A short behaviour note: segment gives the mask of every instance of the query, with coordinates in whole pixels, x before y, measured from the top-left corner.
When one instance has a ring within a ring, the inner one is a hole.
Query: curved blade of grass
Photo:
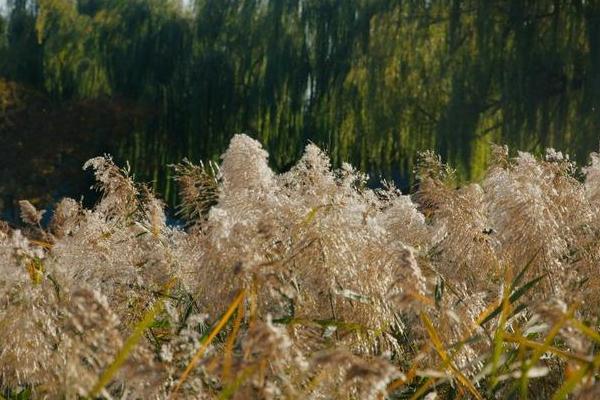
[[[458,380],[473,396],[475,399],[482,400],[484,399],[474,386],[460,371],[453,363],[452,360],[444,348],[443,344],[436,331],[432,323],[425,313],[421,313],[421,318],[433,344],[440,357],[446,366],[451,370]]]
[[[254,365],[245,368],[239,373],[234,381],[223,389],[219,395],[219,400],[227,400],[231,398],[235,393],[238,388],[250,377],[251,377],[255,370],[256,369]]]
[[[541,250],[540,248],[512,280],[509,287],[510,287],[511,294],[509,298],[510,303],[517,301],[522,295],[544,277],[544,275],[536,278],[524,285],[519,289],[515,290],[531,266]],[[481,313],[477,319],[477,323],[481,326],[488,322],[499,314],[503,306],[501,300],[497,303],[493,303]]]
[[[491,385],[493,389],[498,384],[497,373],[502,352],[504,343],[503,340],[504,332],[507,320],[510,312],[511,304],[509,297],[505,295],[502,302],[502,306],[501,311],[500,318],[497,329],[494,333],[493,342],[493,349],[491,363],[492,367],[491,371],[492,379]]]
[[[521,287],[514,291],[509,297],[509,303],[511,304],[515,302],[520,298],[529,290],[534,286],[542,279],[547,275],[545,274],[533,279],[525,284]],[[480,322],[479,323],[480,327],[490,321],[498,315],[502,310],[502,303],[495,307],[495,309],[487,314],[484,312],[479,318]]]
[[[562,400],[567,399],[567,397],[588,374],[592,372],[600,366],[600,355],[597,355],[592,362],[582,367],[572,376],[566,381],[561,386],[553,396],[551,400]]]
[[[566,313],[559,318],[548,332],[541,347],[537,349],[529,360],[528,364],[531,366],[535,365],[540,359],[545,352],[547,352],[556,336],[572,316],[576,308],[576,304],[569,307]]]
[[[568,395],[572,392],[581,381],[587,375],[590,370],[589,364],[581,368],[576,372],[566,381],[564,383],[555,393],[552,398],[552,400],[562,400],[566,399]]]
[[[432,378],[428,378],[415,392],[411,397],[410,400],[416,400],[422,398],[422,397],[436,381],[436,379]]]
[[[576,329],[577,329],[584,335],[593,340],[597,342],[600,342],[600,335],[597,331],[590,327],[586,325],[582,322],[576,319],[571,319],[568,323]]]
[[[121,349],[117,354],[114,360],[104,372],[103,372],[98,381],[88,394],[88,397],[93,398],[99,395],[102,390],[110,381],[126,360],[133,349],[142,337],[144,332],[153,322],[158,314],[163,310],[164,302],[162,298],[157,300],[151,309],[146,312],[142,320],[137,324]],[[165,291],[168,293],[175,283],[175,279],[171,279],[165,286]]]
[[[538,363],[544,353],[549,352],[549,351],[556,336],[572,316],[576,308],[576,304],[570,306],[566,313],[560,316],[553,326],[548,332],[543,342],[540,346],[536,346],[533,353],[530,358],[526,361],[522,367],[521,379],[519,380],[520,390],[523,391],[527,391],[527,378],[529,370]]]
[[[211,342],[224,327],[243,300],[246,292],[242,289],[234,299],[227,310],[197,351],[187,366],[177,383],[173,391],[169,397],[171,399],[175,399],[178,391],[198,362],[201,358]]]
[[[511,284],[511,289],[512,289],[516,288],[521,281],[525,274],[529,269],[533,263],[533,262],[541,252],[542,248],[540,247],[534,254],[531,258],[513,280]]]
[[[503,340],[506,342],[519,344],[521,346],[529,348],[536,350],[541,350],[545,352],[554,354],[566,360],[574,361],[580,363],[587,364],[593,360],[589,357],[583,355],[562,350],[553,346],[546,346],[542,343],[537,342],[527,339],[526,337],[510,334],[505,333],[503,336]]]
[[[223,367],[222,378],[224,382],[228,382],[230,378],[231,373],[230,373],[232,364],[233,356],[233,349],[237,335],[241,326],[242,321],[244,316],[244,311],[243,307],[239,307],[233,324],[233,329],[226,343],[223,363]]]
[[[303,220],[303,224],[307,225],[314,220],[320,207],[314,207],[310,209],[310,210],[304,218]]]

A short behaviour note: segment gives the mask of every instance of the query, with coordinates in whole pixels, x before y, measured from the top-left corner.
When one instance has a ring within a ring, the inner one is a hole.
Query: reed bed
[[[492,161],[482,182],[458,186],[452,169],[431,152],[422,153],[415,173],[418,184],[410,196],[384,181],[378,190],[367,187],[367,177],[347,164],[332,170],[328,156],[312,143],[290,171],[277,175],[268,167],[268,156],[259,143],[245,135],[235,135],[220,165],[183,163],[173,166],[180,189],[180,215],[187,225],[179,227],[167,225],[163,203],[145,186],[133,181],[128,170],[117,167],[108,156],[91,159],[83,167],[94,171],[102,198],[91,210],[72,199],[62,199],[54,208],[50,222],[44,225],[44,213],[25,200],[20,203],[23,223],[19,228],[3,223],[0,228],[0,392],[5,399],[189,399],[591,399],[599,398],[600,338],[598,318],[600,314],[600,156],[591,153],[589,165],[579,168],[561,153],[550,149],[542,159],[523,152],[510,157],[507,147],[494,147]]]

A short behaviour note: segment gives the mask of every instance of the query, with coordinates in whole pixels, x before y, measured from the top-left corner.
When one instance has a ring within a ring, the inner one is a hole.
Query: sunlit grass
[[[162,203],[105,156],[87,162],[94,169],[103,198],[91,211],[72,200],[61,200],[48,227],[40,223],[43,212],[22,201],[24,226],[0,233],[0,394],[7,399],[57,398],[362,399],[544,399],[593,398],[599,393],[600,345],[597,266],[600,261],[600,160],[580,172],[566,159],[537,160],[524,153],[511,160],[503,149],[495,149],[498,159],[481,183],[457,188],[450,169],[431,153],[422,154],[419,190],[412,196],[403,195],[391,185],[375,190],[365,187],[366,178],[349,166],[332,172],[327,156],[312,144],[290,172],[278,175],[269,170],[266,153],[257,142],[243,135],[235,137],[220,167],[175,167],[189,203],[180,211],[189,218],[185,230],[167,225]]]

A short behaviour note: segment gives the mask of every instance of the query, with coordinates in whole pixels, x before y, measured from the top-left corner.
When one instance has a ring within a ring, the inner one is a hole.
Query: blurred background
[[[168,165],[186,157],[193,161],[218,159],[234,133],[245,132],[261,141],[270,153],[272,167],[283,171],[295,162],[309,140],[328,150],[335,166],[346,160],[375,177],[391,178],[406,191],[413,185],[412,171],[418,150],[433,149],[456,168],[461,179],[479,179],[489,156],[491,143],[507,144],[512,148],[539,153],[549,146],[566,152],[582,163],[599,146],[600,110],[600,2],[585,0],[426,1],[361,0],[0,0],[0,211],[7,220],[15,217],[14,202],[26,198],[42,208],[64,195],[78,198],[90,186],[90,176],[80,171],[84,160],[108,151],[121,164],[128,160],[137,180],[149,182],[172,206],[176,197]]]

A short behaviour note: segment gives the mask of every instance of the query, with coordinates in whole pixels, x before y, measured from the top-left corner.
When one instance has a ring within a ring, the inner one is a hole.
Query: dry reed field
[[[107,157],[91,158],[83,168],[93,169],[102,198],[91,210],[70,198],[58,202],[48,224],[42,224],[43,213],[26,200],[20,202],[23,225],[18,229],[3,223],[0,232],[0,398],[11,399],[515,399],[600,399],[600,334],[598,328],[600,309],[600,156],[591,153],[589,165],[580,168],[559,152],[549,149],[542,160],[524,152],[510,157],[506,147],[493,147],[493,159],[482,181],[458,187],[453,171],[431,152],[422,153],[415,173],[418,184],[410,197],[384,181],[379,190],[367,187],[367,177],[346,164],[334,171],[326,154],[313,144],[307,146],[303,157],[287,172],[277,175],[268,167],[268,156],[259,143],[245,135],[234,136],[219,165],[184,162],[174,167],[182,200],[179,211],[186,227],[168,226],[161,201]]]

